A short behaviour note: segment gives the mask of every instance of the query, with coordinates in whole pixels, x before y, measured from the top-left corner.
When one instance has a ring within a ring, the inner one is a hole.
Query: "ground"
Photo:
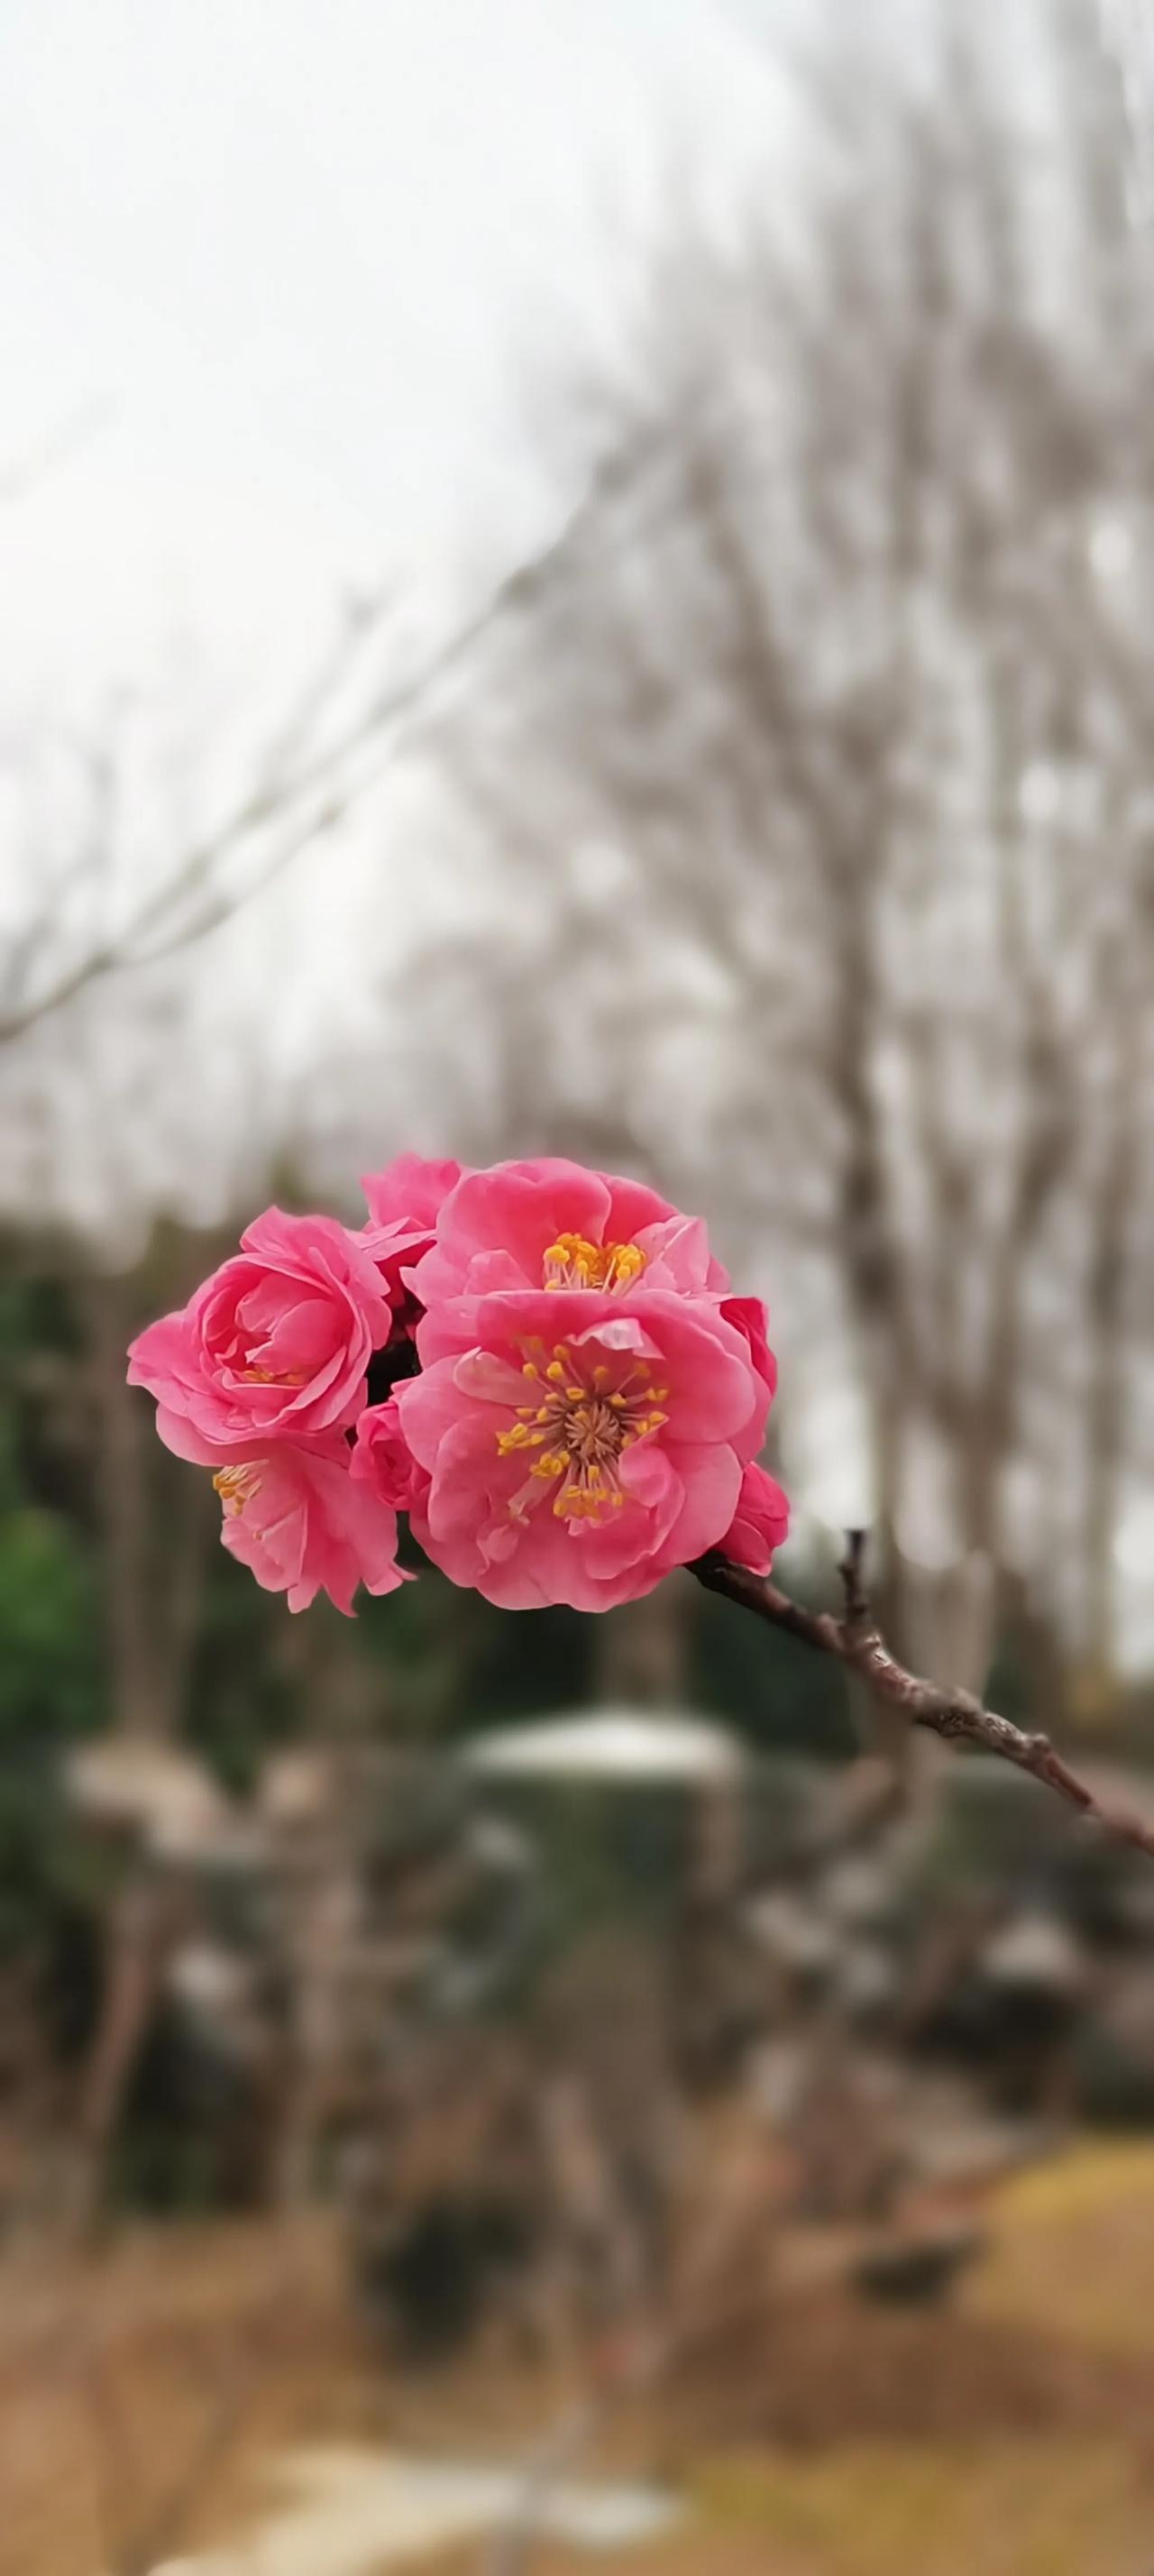
[[[945,2310],[923,2314],[867,2306],[830,2291],[788,2297],[717,2331],[668,2390],[618,2421],[600,2462],[675,2478],[691,2501],[683,2534],[616,2560],[541,2550],[532,2576],[573,2576],[592,2567],[620,2576],[976,2576],[1150,2576],[1154,2522],[1154,2146],[1084,2146],[1004,2188],[993,2210],[991,2250]],[[269,2462],[298,2446],[339,2441],[514,2458],[562,2393],[477,2364],[445,2378],[398,2379],[379,2370],[345,2306],[338,2246],[319,2222],[287,2233],[265,2225],[134,2232],[83,2262],[12,2253],[0,2282],[0,2570],[3,2576],[134,2576],[212,2542],[235,2544],[266,2507]],[[477,2576],[482,2552],[474,2545],[426,2568],[426,2576]]]

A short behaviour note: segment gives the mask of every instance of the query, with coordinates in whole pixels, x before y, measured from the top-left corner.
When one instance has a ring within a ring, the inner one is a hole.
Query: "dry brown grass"
[[[866,2307],[831,2291],[790,2298],[705,2342],[661,2399],[621,2419],[598,2461],[667,2473],[687,2488],[695,2509],[682,2537],[598,2566],[611,2576],[988,2576],[1149,2576],[1154,2557],[1154,2149],[1087,2150],[1017,2182],[1000,2196],[992,2257],[967,2281],[954,2309],[922,2315]],[[552,2405],[550,2391],[489,2362],[402,2386],[376,2370],[349,2317],[337,2244],[323,2224],[292,2233],[257,2226],[135,2231],[91,2258],[9,2257],[0,2290],[0,2576],[139,2576],[158,2559],[242,2532],[260,2505],[268,2462],[294,2445],[354,2439],[515,2454]],[[542,2550],[532,2576],[575,2576],[587,2560]],[[477,2576],[477,2549],[446,2560],[435,2576]]]
[[[601,2576],[1150,2576],[1150,2494],[1134,2479],[1121,2447],[1080,2445],[1056,2455],[1048,2444],[1010,2444],[988,2451],[956,2446],[910,2453],[899,2448],[847,2449],[808,2459],[734,2458],[698,2482],[694,2517],[679,2538],[595,2562],[573,2552],[542,2548],[532,2560],[532,2576],[589,2576],[593,2563]],[[426,2568],[424,2576],[478,2576],[478,2552],[473,2549]]]
[[[0,2320],[0,2572],[14,2576],[135,2576],[210,2530],[220,2530],[249,2485],[253,2462],[292,2442],[366,2429],[374,2390],[348,2319],[334,2250],[323,2229],[285,2235],[266,2227],[136,2230],[102,2253],[68,2259],[27,2249],[7,2270]]]
[[[637,2462],[681,2478],[694,2502],[693,2518],[680,2538],[596,2564],[609,2576],[1151,2576],[1154,2542],[1154,2150],[1141,2146],[1083,2149],[1013,2183],[998,2196],[991,2253],[950,2309],[924,2315],[869,2307],[826,2292],[700,2346],[690,2367],[637,2434]],[[575,2576],[589,2564],[573,2553],[542,2547],[534,2556],[531,2576]],[[476,2552],[445,2559],[434,2576],[477,2576]]]

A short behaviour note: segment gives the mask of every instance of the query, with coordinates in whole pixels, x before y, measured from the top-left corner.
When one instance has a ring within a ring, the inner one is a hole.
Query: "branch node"
[[[872,1614],[864,1582],[864,1564],[868,1534],[864,1528],[851,1528],[845,1532],[845,1550],[838,1569],[844,1592],[846,1621],[860,1632],[864,1627],[873,1625]]]
[[[780,1590],[770,1578],[730,1562],[714,1548],[688,1568],[705,1587],[733,1600],[817,1652],[828,1654],[862,1676],[877,1697],[914,1724],[930,1729],[946,1739],[965,1740],[986,1754],[1009,1761],[1063,1798],[1102,1833],[1154,1858],[1154,1826],[1140,1814],[1107,1807],[1054,1749],[1046,1733],[1028,1733],[968,1693],[939,1686],[910,1672],[890,1651],[876,1623],[862,1579],[866,1532],[849,1530],[839,1568],[846,1608],[842,1617],[805,1608]]]

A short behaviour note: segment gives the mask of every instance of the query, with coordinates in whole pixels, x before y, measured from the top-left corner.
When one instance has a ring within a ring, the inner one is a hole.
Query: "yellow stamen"
[[[215,1473],[212,1478],[213,1487],[221,1499],[225,1512],[232,1516],[239,1516],[247,1502],[260,1490],[261,1479],[254,1465],[245,1463],[230,1465]]]
[[[529,1449],[542,1453],[526,1463],[530,1479],[558,1486],[552,1502],[555,1516],[573,1521],[598,1521],[607,1508],[620,1509],[629,1498],[620,1482],[619,1461],[625,1449],[658,1431],[668,1418],[658,1401],[669,1389],[652,1387],[649,1363],[631,1360],[616,1386],[610,1386],[612,1366],[600,1361],[586,1375],[569,1344],[557,1343],[552,1359],[540,1371],[531,1363],[543,1398],[539,1405],[514,1408],[514,1420],[496,1434],[497,1450],[503,1456]],[[515,1520],[523,1519],[532,1487],[527,1482],[509,1499],[506,1509]]]
[[[629,1286],[646,1267],[646,1254],[634,1243],[596,1244],[576,1234],[567,1232],[560,1235],[543,1253],[543,1277],[546,1288],[553,1290],[564,1288],[588,1288],[612,1291]]]

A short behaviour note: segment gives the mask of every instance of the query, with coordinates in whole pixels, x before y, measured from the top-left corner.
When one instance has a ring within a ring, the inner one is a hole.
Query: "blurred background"
[[[169,1458],[123,1372],[133,1331],[187,1294],[270,1198],[359,1218],[357,1177],[407,1146],[473,1161],[550,1150],[646,1176],[707,1220],[740,1286],[766,1295],[782,1370],[771,1457],[795,1504],[783,1580],[826,1600],[841,1527],[867,1523],[887,1632],[915,1664],[1054,1734],[1101,1789],[1154,1816],[1154,11],[1142,0],[376,0],[235,2],[12,0],[0,105],[0,258],[8,350],[0,455],[0,2566],[18,2576],[356,2576],[652,2569],[664,2576],[1148,2576],[1154,2484],[1154,1875],[1101,1846],[1022,1776],[891,1736],[833,1668],[683,1581],[606,1618],[501,1614],[431,1575],[346,1623],[324,1605],[294,1620],[221,1551],[210,1481]]]

